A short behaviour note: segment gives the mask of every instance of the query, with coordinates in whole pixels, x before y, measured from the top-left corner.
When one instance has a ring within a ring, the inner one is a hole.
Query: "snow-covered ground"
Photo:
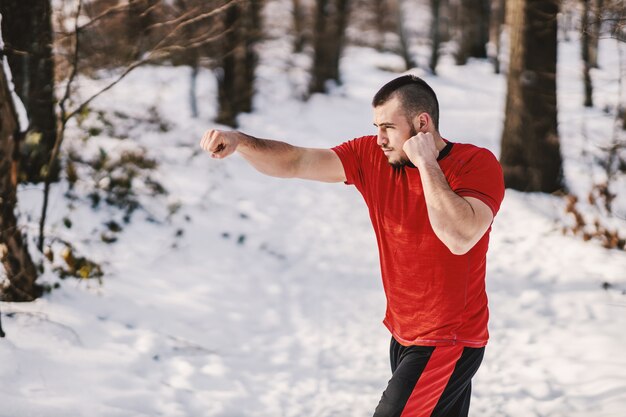
[[[361,196],[350,186],[268,178],[257,173],[238,156],[219,162],[200,152],[197,142],[215,114],[215,81],[207,70],[199,78],[200,119],[191,119],[187,103],[188,68],[147,67],[139,69],[95,102],[81,129],[72,126],[66,146],[88,159],[104,148],[110,156],[138,148],[160,163],[153,176],[169,193],[150,198],[140,180],[136,185],[142,206],[125,225],[120,210],[102,204],[94,211],[86,194],[92,189],[87,167],[79,167],[74,201],[65,198],[66,181],[53,187],[48,235],[55,238],[55,262],[60,264],[61,238],[73,243],[77,252],[103,264],[103,281],[59,279],[48,269],[41,280],[61,286],[32,304],[1,303],[2,321],[7,337],[0,340],[0,417],[121,416],[319,417],[371,415],[390,376],[387,353],[389,336],[381,321],[385,309],[374,237]],[[563,235],[564,201],[557,197],[508,191],[493,228],[487,278],[491,312],[491,339],[474,385],[472,416],[509,416],[618,417],[626,410],[626,294],[626,253],[602,248],[598,242]],[[302,85],[302,71],[296,60],[287,61],[284,41],[265,44],[263,65],[259,69],[257,111],[240,117],[241,129],[255,136],[283,139],[299,145],[329,147],[356,136],[372,133],[370,101],[377,88],[397,74],[378,69],[401,66],[398,57],[362,48],[349,48],[343,61],[345,84],[327,96],[318,95],[303,103],[293,97]],[[601,69],[594,72],[598,110],[582,110],[578,43],[561,43],[559,66],[560,130],[569,188],[585,192],[592,176],[580,150],[593,146],[583,141],[583,128],[598,141],[612,131],[612,119],[600,110],[617,102],[617,44],[604,39],[600,49]],[[441,132],[451,140],[478,144],[499,153],[506,79],[493,73],[490,64],[478,60],[460,68],[443,58],[437,77],[422,74],[438,93],[442,109]],[[41,189],[29,185],[19,191],[19,206],[27,232],[34,238],[41,201]],[[106,244],[98,237],[112,218],[123,226],[116,243]],[[113,125],[85,141],[85,128],[105,126],[95,113],[101,110]],[[81,81],[83,96],[108,81]],[[153,107],[166,128],[156,127],[148,108]],[[625,213],[624,195],[615,204]],[[107,136],[111,129],[125,140]],[[66,216],[73,227],[64,226]]]

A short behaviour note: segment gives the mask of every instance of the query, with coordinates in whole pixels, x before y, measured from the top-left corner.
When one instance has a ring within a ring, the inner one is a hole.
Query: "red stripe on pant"
[[[455,368],[456,364],[463,352],[464,346],[440,346],[435,348],[426,366],[412,392],[400,417],[429,417],[431,414],[443,392]]]

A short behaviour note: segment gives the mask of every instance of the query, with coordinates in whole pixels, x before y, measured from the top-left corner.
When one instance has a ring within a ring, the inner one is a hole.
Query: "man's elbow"
[[[446,240],[441,239],[443,242],[454,255],[465,255],[483,238],[489,227],[490,223],[486,223],[478,227],[450,230]]]
[[[480,240],[481,236],[457,236],[444,243],[453,254],[458,256],[467,254],[477,243]]]
[[[458,243],[453,243],[455,244],[450,244],[446,245],[452,254],[459,256],[464,255],[470,251],[473,246],[473,245],[462,244]]]

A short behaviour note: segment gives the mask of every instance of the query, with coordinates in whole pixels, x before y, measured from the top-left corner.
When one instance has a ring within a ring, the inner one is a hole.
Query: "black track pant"
[[[392,376],[375,412],[373,417],[464,417],[468,415],[471,392],[471,380],[481,364],[485,348],[471,348],[459,346],[402,346],[392,337],[390,349]]]

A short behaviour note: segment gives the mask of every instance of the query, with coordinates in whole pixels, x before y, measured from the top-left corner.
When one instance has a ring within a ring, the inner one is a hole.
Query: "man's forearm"
[[[298,161],[301,159],[302,149],[284,142],[273,140],[256,138],[240,132],[240,141],[237,150],[255,169],[264,174],[276,177],[289,178],[295,177],[297,173]]]
[[[472,241],[475,233],[473,225],[474,211],[469,202],[452,191],[437,162],[429,164],[422,164],[419,168],[429,219],[434,232],[445,245],[455,254],[465,253],[468,249],[468,242]]]
[[[205,132],[199,145],[215,159],[225,159],[237,151],[257,170],[267,175],[285,178],[297,178],[329,182],[338,182],[347,180],[340,158],[330,149],[321,149],[297,147],[284,142],[265,139],[258,139],[240,132],[212,129]]]

